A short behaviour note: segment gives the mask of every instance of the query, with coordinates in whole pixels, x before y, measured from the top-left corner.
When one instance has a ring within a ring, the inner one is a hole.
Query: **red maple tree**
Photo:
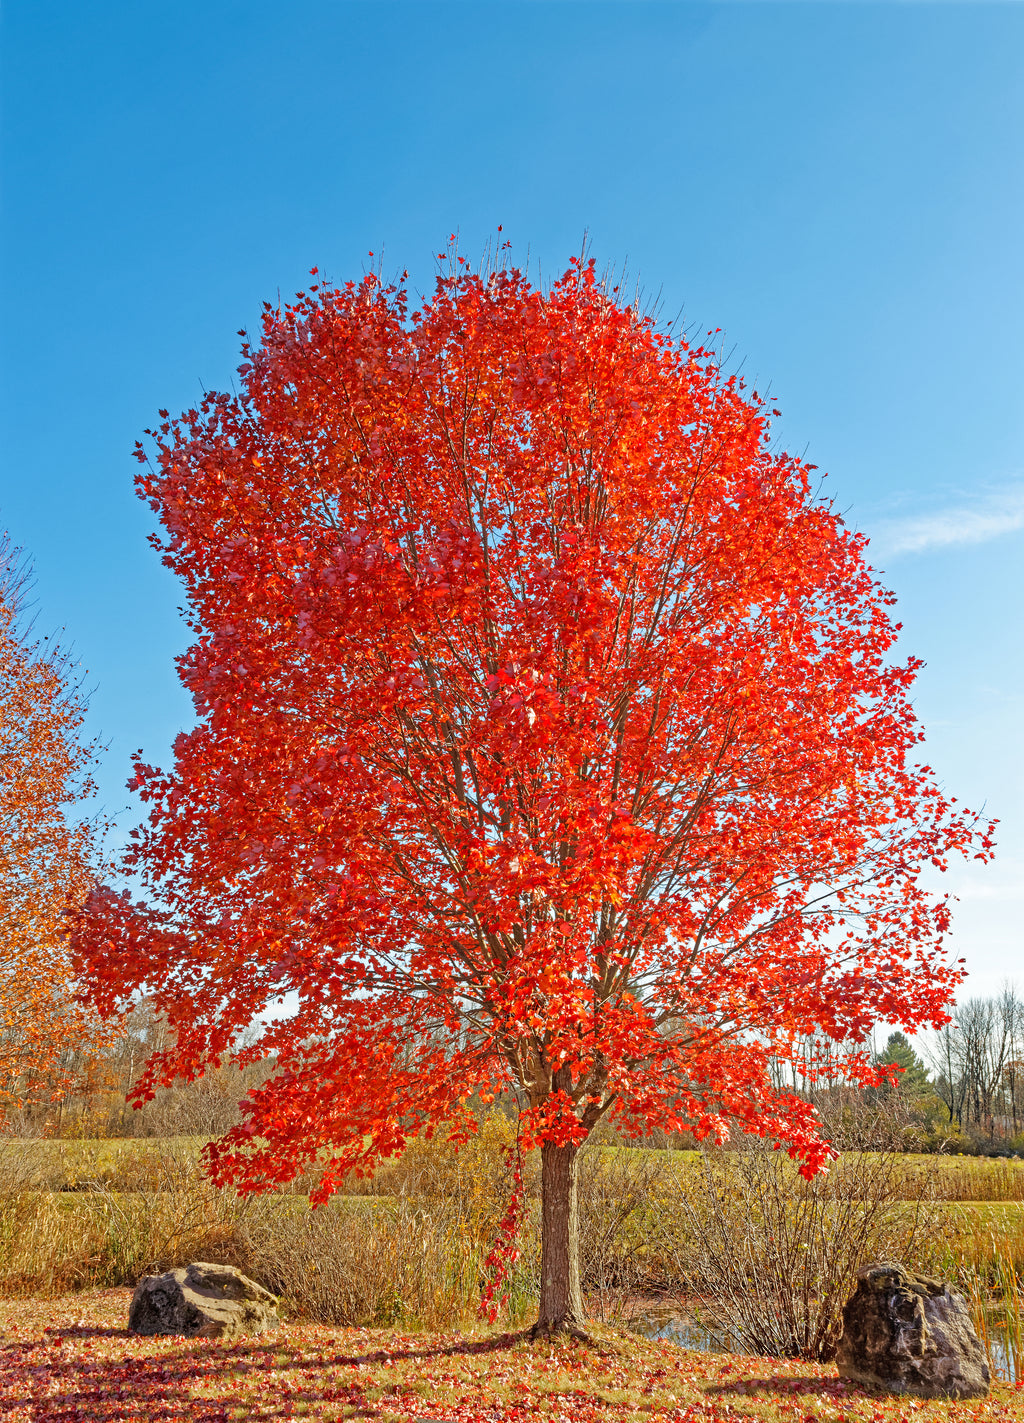
[[[261,343],[244,346],[240,397],[218,394],[154,432],[155,455],[138,484],[165,526],[164,559],[185,583],[195,643],[179,662],[199,723],[176,741],[172,772],[139,765],[134,783],[151,809],[125,867],[148,886],[141,902],[110,888],[95,894],[77,942],[104,1010],[144,987],[170,1022],[176,1042],[151,1062],[139,1091],[232,1054],[240,1030],[285,998],[295,1011],[269,1024],[255,1052],[276,1054],[277,1073],[245,1102],[243,1122],[206,1151],[215,1180],[271,1189],[316,1157],[327,1163],[318,1197],[439,1123],[470,1131],[468,1098],[512,1089],[525,1142],[542,1148],[543,1244],[539,1330],[582,1327],[574,1179],[580,1145],[603,1116],[630,1133],[658,1126],[724,1138],[730,1124],[784,1144],[811,1174],[831,1158],[807,1102],[769,1085],[768,1058],[794,1056],[808,1033],[857,1039],[878,1019],[907,1027],[940,1022],[962,970],[942,956],[949,906],[920,887],[921,870],[958,852],[989,856],[991,830],[940,795],[929,769],[910,760],[921,737],[907,695],[918,664],[886,665],[896,632],[858,536],[813,492],[810,467],[770,448],[768,409],[705,350],[659,329],[578,261],[545,293],[512,267],[479,274],[451,255],[431,298],[410,314],[405,283],[315,284],[290,305],[264,311]],[[871,1081],[871,1065],[855,1056],[847,1069]]]

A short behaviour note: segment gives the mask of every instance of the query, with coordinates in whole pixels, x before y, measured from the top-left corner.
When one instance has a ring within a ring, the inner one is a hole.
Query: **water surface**
[[[646,1338],[663,1340],[684,1349],[712,1353],[746,1352],[722,1331],[716,1332],[710,1324],[695,1316],[684,1314],[667,1306],[652,1309],[629,1320],[629,1328]],[[994,1378],[1015,1383],[1019,1376],[1024,1379],[1024,1370],[1020,1370],[1021,1359],[1014,1354],[1008,1322],[989,1321],[989,1360]]]

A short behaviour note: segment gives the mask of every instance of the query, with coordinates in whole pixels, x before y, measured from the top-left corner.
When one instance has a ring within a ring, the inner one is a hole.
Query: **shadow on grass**
[[[331,1404],[337,1415],[343,1407],[350,1416],[374,1417],[378,1410],[367,1396],[368,1383],[321,1377],[313,1387],[299,1380],[296,1386],[282,1386],[282,1372],[303,1362],[271,1353],[252,1358],[245,1344],[231,1346],[203,1340],[191,1349],[120,1360],[57,1357],[50,1362],[46,1389],[41,1391],[37,1359],[31,1375],[21,1380],[20,1398],[11,1386],[18,1374],[21,1349],[0,1349],[0,1370],[10,1380],[4,1403],[14,1416],[27,1416],[40,1423],[67,1423],[85,1418],[92,1423],[123,1423],[127,1420],[192,1420],[196,1423],[227,1423],[231,1419],[293,1417],[298,1403],[317,1410]],[[61,1339],[126,1338],[126,1330],[82,1329],[62,1332]],[[317,1360],[318,1370],[343,1361],[325,1355]]]
[[[65,1327],[57,1326],[47,1326],[43,1331],[43,1341],[49,1345],[61,1340],[80,1338],[128,1338],[132,1337],[125,1328],[109,1326],[69,1325]]]
[[[329,1405],[332,1417],[379,1418],[383,1409],[377,1399],[382,1379],[329,1376],[332,1370],[462,1355],[479,1356],[507,1349],[525,1337],[522,1333],[438,1342],[428,1347],[402,1346],[356,1353],[320,1348],[311,1362],[307,1349],[269,1334],[233,1341],[174,1338],[182,1347],[150,1356],[110,1359],[56,1355],[43,1370],[36,1354],[23,1378],[17,1379],[29,1349],[24,1342],[0,1346],[0,1373],[9,1381],[3,1404],[17,1416],[20,1409],[37,1423],[70,1423],[88,1418],[92,1423],[125,1423],[129,1420],[153,1420],[157,1423],[186,1420],[196,1423],[222,1423],[255,1417],[266,1420],[295,1416],[297,1404],[316,1416]],[[43,1341],[52,1348],[80,1341],[86,1350],[94,1340],[143,1340],[126,1329],[79,1324],[47,1329]],[[288,1383],[289,1376],[312,1369],[319,1375],[315,1383],[300,1378]]]
[[[824,1378],[811,1375],[770,1375],[763,1377],[746,1377],[705,1386],[703,1390],[708,1396],[747,1395],[762,1392],[780,1395],[821,1397],[830,1398],[868,1397],[874,1392],[857,1383],[840,1377]]]
[[[482,1355],[501,1351],[531,1340],[530,1330],[526,1330],[474,1339],[458,1339],[424,1348],[398,1346],[359,1354],[322,1355],[324,1361],[341,1366],[354,1366],[462,1355]],[[77,1325],[46,1327],[43,1332],[44,1342],[51,1345],[78,1338],[102,1338],[140,1341],[144,1339],[177,1339],[200,1346],[205,1344],[225,1352],[240,1355],[253,1349],[274,1351],[279,1355],[294,1346],[287,1336],[281,1337],[273,1331],[232,1341],[180,1335],[137,1335],[125,1327]],[[163,1359],[191,1356],[162,1355]],[[566,1339],[565,1343],[571,1345],[574,1341]]]

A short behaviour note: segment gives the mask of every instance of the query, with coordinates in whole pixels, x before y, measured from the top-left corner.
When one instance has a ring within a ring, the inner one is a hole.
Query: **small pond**
[[[703,1352],[718,1353],[731,1353],[731,1341],[697,1316],[682,1314],[669,1307],[659,1307],[630,1318],[629,1328],[647,1338],[664,1340],[682,1348]],[[1015,1366],[1010,1327],[1006,1321],[988,1321],[989,1337],[989,1355],[994,1377],[1013,1383],[1018,1381],[1018,1373],[1024,1379],[1024,1371]],[[1015,1359],[1018,1366],[1022,1363],[1019,1353]]]

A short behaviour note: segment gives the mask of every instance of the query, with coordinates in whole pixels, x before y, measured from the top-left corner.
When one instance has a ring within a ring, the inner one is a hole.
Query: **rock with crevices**
[[[973,1326],[965,1300],[947,1282],[916,1274],[897,1263],[879,1263],[860,1270],[856,1290],[843,1309],[843,1334],[838,1346],[836,1361],[840,1375],[896,1393],[926,1398],[964,1399],[985,1397],[989,1392],[991,1377],[985,1351]]]
[[[144,1277],[137,1285],[130,1304],[128,1327],[131,1332],[142,1335],[177,1335],[189,1337],[224,1338],[258,1334],[277,1327],[281,1322],[276,1312],[276,1299],[271,1293],[232,1266],[200,1262],[194,1262],[159,1275]]]

